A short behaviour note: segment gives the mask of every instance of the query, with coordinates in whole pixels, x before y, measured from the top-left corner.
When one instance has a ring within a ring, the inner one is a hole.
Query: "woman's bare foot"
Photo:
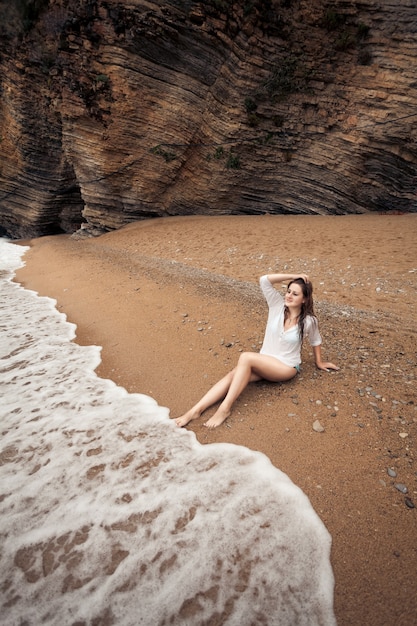
[[[199,418],[201,414],[192,410],[190,410],[183,415],[175,419],[175,422],[178,427],[181,427],[185,426],[191,421]]]
[[[204,426],[211,429],[219,426],[228,418],[231,413],[230,411],[225,411],[220,408],[219,408],[213,416],[208,420],[204,424]]]

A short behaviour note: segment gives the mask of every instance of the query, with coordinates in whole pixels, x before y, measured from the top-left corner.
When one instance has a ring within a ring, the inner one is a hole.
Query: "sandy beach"
[[[323,339],[323,356],[341,366],[339,371],[326,373],[315,369],[310,346],[304,345],[302,373],[286,384],[257,383],[249,386],[238,400],[230,418],[216,430],[203,428],[203,419],[188,424],[202,444],[229,442],[263,452],[303,490],[333,537],[332,562],[335,578],[335,612],[339,626],[407,626],[417,621],[417,467],[415,462],[417,435],[416,358],[417,338],[417,215],[407,215],[175,217],[138,222],[95,239],[78,239],[63,235],[21,242],[31,247],[16,278],[24,287],[55,299],[58,307],[77,327],[77,341],[83,345],[97,344],[103,347],[99,376],[111,379],[129,391],[150,395],[175,418],[187,410],[211,385],[234,366],[241,351],[259,351],[268,311],[258,286],[259,275],[274,271],[307,273],[313,282],[316,310]]]

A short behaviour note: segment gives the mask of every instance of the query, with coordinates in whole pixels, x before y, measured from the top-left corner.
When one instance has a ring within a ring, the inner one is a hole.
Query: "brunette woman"
[[[249,383],[264,379],[273,382],[282,382],[290,380],[300,371],[301,359],[301,347],[306,336],[313,349],[316,366],[321,370],[339,370],[333,363],[323,361],[321,351],[322,340],[319,331],[317,318],[314,313],[312,285],[306,274],[286,274],[276,273],[261,276],[260,285],[269,307],[269,312],[263,344],[260,353],[243,352],[240,356],[236,367],[219,381],[188,411],[181,417],[174,419],[179,428],[200,417],[204,411],[216,403],[221,402],[213,416],[206,421],[204,425],[209,428],[214,428],[222,424],[231,413],[232,405]],[[289,281],[284,298],[274,286]]]

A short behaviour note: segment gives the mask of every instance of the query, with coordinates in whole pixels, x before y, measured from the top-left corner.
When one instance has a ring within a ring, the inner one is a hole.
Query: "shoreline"
[[[409,498],[417,505],[416,443],[417,413],[413,399],[415,376],[417,257],[416,241],[417,214],[401,216],[241,216],[164,218],[135,223],[96,239],[76,240],[64,235],[39,238],[24,243],[31,246],[15,279],[25,287],[56,300],[58,309],[77,325],[77,342],[102,346],[102,362],[96,372],[131,391],[153,396],[160,406],[170,407],[172,418],[187,410],[209,386],[234,366],[240,351],[260,349],[267,310],[257,286],[257,278],[270,270],[305,271],[313,281],[325,357],[341,366],[340,372],[326,373],[315,370],[308,345],[304,349],[302,375],[285,384],[256,383],[244,391],[227,423],[210,432],[202,426],[203,419],[188,425],[201,443],[229,442],[263,452],[303,490],[333,537],[332,562],[335,578],[335,611],[339,626],[362,623],[371,626],[408,624],[417,610],[415,587],[416,508],[409,508],[387,473],[388,466],[396,469],[398,481],[407,485]],[[311,429],[316,419],[325,427],[322,434]]]

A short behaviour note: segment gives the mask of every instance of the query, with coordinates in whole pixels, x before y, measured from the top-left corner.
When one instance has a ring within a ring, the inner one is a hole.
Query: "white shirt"
[[[265,274],[260,279],[260,285],[269,307],[269,312],[263,344],[260,351],[261,354],[272,356],[278,359],[283,363],[291,367],[298,366],[301,362],[301,341],[299,333],[298,325],[292,327],[288,330],[284,330],[284,298],[270,282]],[[321,345],[322,341],[318,328],[317,319],[310,315],[305,318],[304,327],[304,335],[308,337],[311,346],[316,346]]]

